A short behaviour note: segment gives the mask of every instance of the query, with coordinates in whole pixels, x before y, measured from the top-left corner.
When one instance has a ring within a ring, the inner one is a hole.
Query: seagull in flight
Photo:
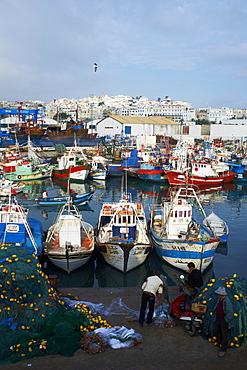
[[[97,63],[94,63],[94,71],[96,72],[98,67],[99,67],[101,66],[97,65]]]

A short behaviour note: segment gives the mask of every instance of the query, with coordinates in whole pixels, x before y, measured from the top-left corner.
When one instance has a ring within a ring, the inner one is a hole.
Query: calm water
[[[230,232],[227,245],[219,246],[212,264],[204,273],[204,282],[213,277],[230,276],[235,273],[242,277],[247,278],[247,271],[246,267],[247,259],[247,184],[239,183],[233,183],[224,188],[220,188],[206,191],[200,196],[207,214],[213,211],[229,224]],[[147,276],[157,269],[167,276],[169,285],[176,285],[182,272],[166,263],[153,252],[148,257],[145,263],[128,273],[124,274],[108,265],[99,257],[93,258],[84,266],[69,274],[49,263],[46,270],[46,274],[56,274],[60,280],[60,287],[121,287],[130,286],[137,287],[141,285]],[[95,190],[94,196],[88,205],[80,207],[84,220],[95,226],[98,218],[99,212],[104,201],[118,201],[121,195],[122,179],[112,177],[101,183],[87,180],[84,184],[71,184],[72,190],[81,193],[88,191],[93,186]],[[50,196],[62,195],[66,194],[66,188],[48,178],[46,181],[26,185],[24,192],[17,195],[19,203],[29,207],[29,216],[41,220],[45,231],[55,221],[57,208],[37,206],[34,200],[46,189]],[[156,185],[136,179],[130,178],[128,182],[128,189],[131,193],[134,201],[142,201],[148,217],[148,207],[151,202],[164,199],[168,190],[168,186]],[[197,218],[203,217],[198,213]]]

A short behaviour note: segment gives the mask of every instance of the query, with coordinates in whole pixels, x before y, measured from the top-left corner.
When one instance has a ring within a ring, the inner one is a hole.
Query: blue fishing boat
[[[43,245],[43,228],[41,222],[35,219],[27,217],[28,213],[28,209],[23,207],[24,206],[19,205],[15,197],[9,196],[8,201],[0,205],[0,241],[1,245],[10,246],[20,247],[24,247],[28,249],[32,253],[36,254],[38,256],[42,253]]]
[[[193,207],[197,205],[199,209],[203,212],[205,219],[206,215],[200,202],[193,188],[179,188],[177,192],[171,193],[170,199],[162,204],[155,205],[151,205],[150,214],[150,234],[156,253],[168,263],[180,269],[187,271],[187,263],[194,262],[195,266],[203,272],[208,267],[212,261],[216,250],[220,242],[220,238],[216,236],[208,223],[206,227],[192,216]]]
[[[158,183],[162,182],[163,183],[168,183],[167,176],[165,170],[165,168],[163,164],[153,163],[149,162],[151,163],[142,163],[140,167],[136,172],[137,177],[143,180],[156,182]]]
[[[72,203],[77,205],[78,204],[83,205],[81,204],[85,204],[90,201],[92,197],[94,192],[92,191],[87,193],[81,194],[70,194],[70,196],[64,196],[50,197],[44,196],[45,194],[41,197],[35,199],[38,205],[45,206],[63,205],[67,203],[69,198],[70,198]]]

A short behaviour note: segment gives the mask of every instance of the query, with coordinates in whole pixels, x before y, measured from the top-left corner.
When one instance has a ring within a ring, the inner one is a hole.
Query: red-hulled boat
[[[197,160],[192,162],[192,168],[191,172],[185,172],[172,170],[166,171],[168,181],[170,185],[211,185],[218,185],[230,182],[236,177],[236,173],[232,172],[228,170],[228,166],[221,162],[213,162],[205,160]]]

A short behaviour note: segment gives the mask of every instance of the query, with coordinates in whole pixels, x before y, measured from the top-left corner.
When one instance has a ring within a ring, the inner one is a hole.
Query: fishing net
[[[247,280],[234,274],[232,278],[224,277],[217,279],[211,279],[209,283],[198,290],[198,296],[192,301],[195,303],[203,304],[207,305],[207,310],[203,317],[202,328],[202,335],[217,346],[216,338],[212,336],[213,329],[212,314],[213,309],[217,301],[218,297],[215,290],[221,286],[225,287],[227,294],[227,296],[230,300],[233,306],[234,315],[233,317],[234,325],[229,331],[229,339],[230,347],[237,347],[247,344]]]
[[[73,356],[74,352],[80,347],[80,342],[83,332],[88,332],[101,327],[107,328],[111,326],[99,316],[95,318],[87,305],[79,305],[73,310],[65,304],[67,302],[60,297],[50,284],[48,278],[43,272],[40,264],[36,256],[29,253],[26,249],[4,246],[0,247],[0,328],[1,332],[0,341],[0,365],[18,361],[29,358],[54,354],[60,354],[66,356]]]

